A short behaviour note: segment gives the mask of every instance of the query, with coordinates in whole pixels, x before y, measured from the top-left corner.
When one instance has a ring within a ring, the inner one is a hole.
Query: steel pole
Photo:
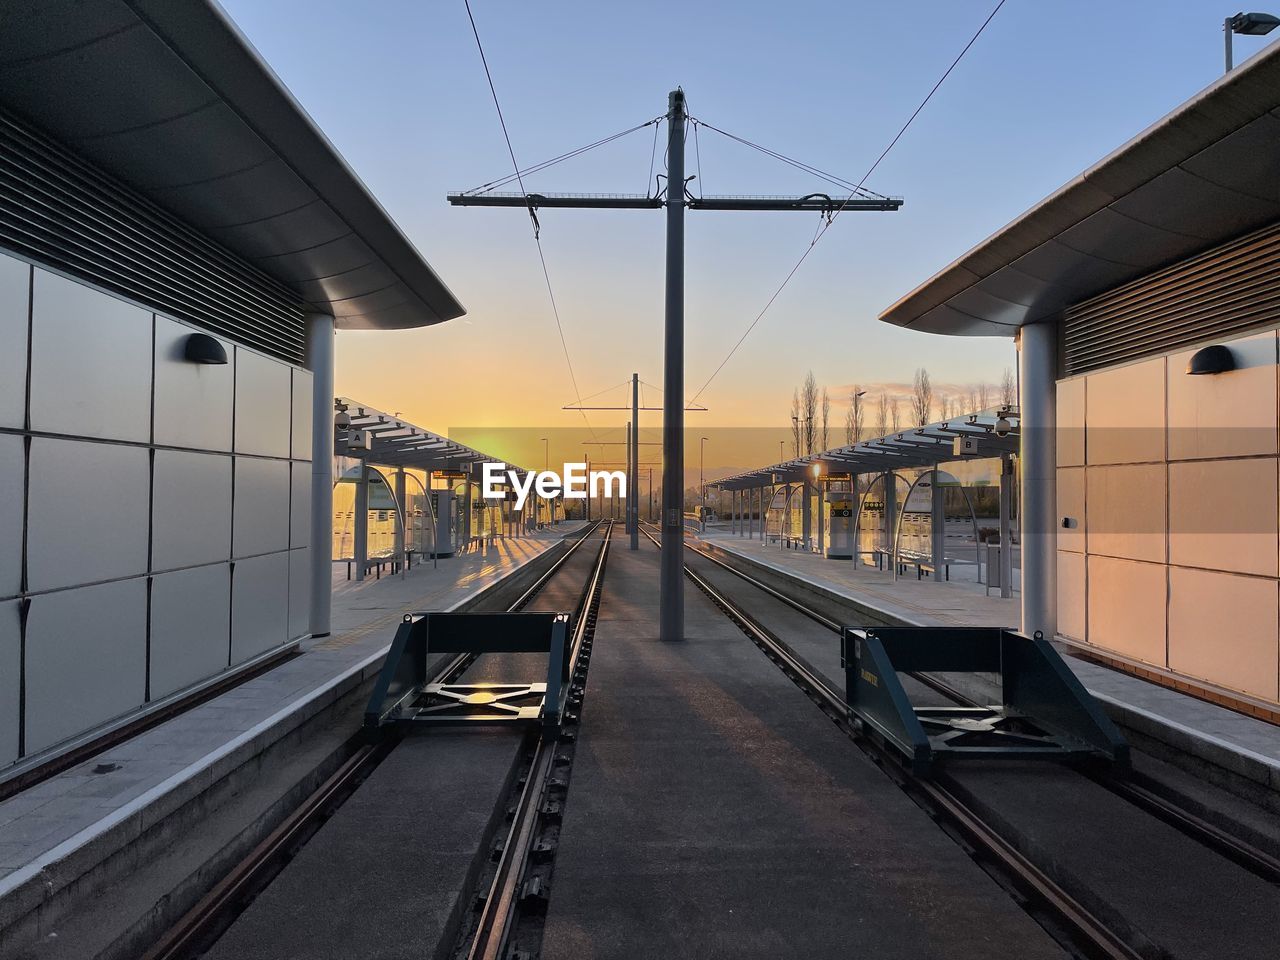
[[[1224,21],[1225,64],[1225,72],[1229,73],[1233,68],[1232,33],[1232,18],[1228,17]]]
[[[668,160],[666,202],[667,228],[664,373],[663,473],[660,574],[660,638],[667,641],[683,640],[684,611],[683,551],[683,483],[684,461],[683,441],[684,383],[684,146],[686,116],[684,93],[678,89],[669,94],[668,129]]]
[[[628,487],[631,506],[629,548],[634,551],[639,549],[639,519],[638,462],[638,445],[639,382],[638,373],[633,373],[632,382],[632,428],[631,459],[633,466],[632,480]]]

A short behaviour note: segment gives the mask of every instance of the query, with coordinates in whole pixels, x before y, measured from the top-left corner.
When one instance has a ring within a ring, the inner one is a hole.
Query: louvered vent
[[[11,116],[0,111],[0,245],[178,318],[191,322],[292,363],[304,362],[303,304],[292,291],[242,261],[141,196],[82,161],[64,147]]]
[[[1062,356],[1065,376],[1174,350],[1207,339],[1217,339],[1255,329],[1280,325],[1280,224],[1276,224],[1069,308],[1064,314]]]

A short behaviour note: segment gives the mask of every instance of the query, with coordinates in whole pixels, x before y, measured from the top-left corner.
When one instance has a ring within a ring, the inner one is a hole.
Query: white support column
[[[801,495],[802,499],[801,510],[802,529],[801,540],[805,551],[810,550],[812,537],[812,486],[807,476],[801,486]]]
[[[1012,598],[1012,587],[1013,553],[1011,541],[1011,516],[1014,473],[1012,456],[1005,454],[1000,457],[1001,469],[999,491],[999,528],[1000,596],[1004,598]]]
[[[882,476],[884,506],[882,513],[885,538],[885,549],[889,564],[889,572],[896,575],[897,554],[896,549],[897,506],[896,501],[896,479],[893,472],[889,471]]]
[[[407,541],[406,524],[407,517],[406,476],[403,466],[397,468],[394,479],[397,508],[394,544],[394,557],[400,562],[402,575],[406,572],[405,551]]]
[[[1056,549],[1057,539],[1056,506],[1056,330],[1054,323],[1028,325],[1020,328],[1018,340],[1020,381],[1019,387],[1021,494],[1020,500],[1022,611],[1022,631],[1030,636],[1039,630],[1049,639],[1056,634]]]
[[[369,469],[367,461],[362,460],[359,467],[354,509],[354,554],[356,569],[355,579],[362,582],[365,578],[368,555]]]
[[[943,563],[946,558],[946,535],[945,492],[940,480],[940,472],[935,467],[931,489],[931,557],[934,563],[933,580],[942,581],[944,576]]]
[[[313,637],[329,636],[330,630],[332,578],[334,423],[334,317],[324,314],[313,314],[308,319],[308,365],[312,373],[312,457],[310,547],[310,597],[309,630]]]
[[[817,485],[817,553],[821,556],[825,556],[825,497],[826,487],[820,481]]]

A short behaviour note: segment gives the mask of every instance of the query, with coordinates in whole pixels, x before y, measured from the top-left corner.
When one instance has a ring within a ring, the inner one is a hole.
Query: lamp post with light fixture
[[[1255,12],[1246,13],[1241,12],[1224,20],[1225,70],[1228,74],[1233,68],[1232,35],[1236,34],[1254,36],[1263,36],[1269,34],[1280,23],[1280,19],[1270,14]]]

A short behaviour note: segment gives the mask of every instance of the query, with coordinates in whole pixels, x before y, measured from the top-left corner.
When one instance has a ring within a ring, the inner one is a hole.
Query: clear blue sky
[[[1213,80],[1222,72],[1222,18],[1236,8],[1190,0],[1010,0],[867,186],[907,198],[898,214],[846,214],[831,230],[774,308],[704,397],[718,426],[786,422],[792,388],[811,367],[822,385],[905,382],[923,364],[938,383],[996,381],[1014,358],[1009,341],[944,339],[892,329],[874,319],[881,309]],[[469,309],[469,319],[411,333],[342,335],[338,389],[435,427],[494,422],[573,426],[559,405],[573,400],[526,217],[520,210],[450,209],[443,194],[511,171],[462,1],[229,0],[231,15]],[[518,158],[526,165],[659,115],[673,86],[684,86],[693,115],[856,181],[994,5],[994,0],[695,3],[472,0]],[[632,372],[661,382],[662,218],[658,212],[543,211],[543,239],[583,396],[621,382]],[[817,225],[816,214],[693,213],[688,216],[688,380],[691,391],[701,384],[802,252]],[[652,138],[646,131],[528,181],[529,189],[639,192],[645,188]],[[705,132],[701,139],[704,190],[711,192],[808,192],[819,183]],[[1238,61],[1271,39],[1237,38]],[[522,392],[519,406],[496,388],[504,384]]]

